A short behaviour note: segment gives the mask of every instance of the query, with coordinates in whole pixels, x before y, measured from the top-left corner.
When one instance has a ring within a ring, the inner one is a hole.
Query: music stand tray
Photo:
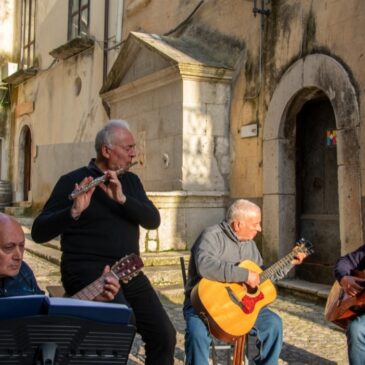
[[[64,305],[58,301],[53,304],[47,296],[26,296],[0,299],[0,363],[10,365],[74,365],[111,364],[126,365],[135,334],[135,327],[130,323],[131,309],[124,305],[111,303],[81,301],[69,298],[62,298]],[[113,316],[115,323],[110,323]]]

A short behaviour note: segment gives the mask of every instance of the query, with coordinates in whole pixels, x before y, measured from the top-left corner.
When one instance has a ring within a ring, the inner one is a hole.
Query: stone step
[[[4,207],[4,213],[8,215],[10,215],[14,217],[24,216],[25,213],[27,209],[27,207],[19,206],[7,206],[9,207]]]
[[[60,241],[58,239],[54,239],[44,244],[47,247],[49,247],[60,251],[61,249],[60,245]]]
[[[315,283],[310,282],[294,278],[286,278],[277,282],[276,285],[279,289],[279,293],[284,294],[289,294],[293,295],[313,301],[319,304],[325,304],[326,301],[331,289],[331,285]]]
[[[144,252],[140,254],[146,267],[155,266],[169,266],[167,265],[177,266],[177,264],[180,268],[180,257],[184,258],[186,269],[187,267],[190,256],[190,251],[165,251],[167,252],[161,251],[163,252]]]
[[[34,220],[34,218],[30,217],[26,217],[22,216],[24,217],[17,217],[16,219],[22,226],[24,231],[25,228],[28,234],[29,232],[30,234],[30,230]]]
[[[182,282],[183,282],[179,257],[183,256],[186,263],[190,255],[186,252],[169,252],[167,253],[144,253],[141,255],[145,266],[143,270],[150,279],[154,286],[165,286],[175,284],[183,286]],[[41,244],[37,244],[30,240],[26,236],[26,250],[31,253],[37,256],[47,260],[57,265],[60,265],[61,255],[62,254],[59,248],[59,243],[55,240],[45,245]]]
[[[26,241],[25,246],[27,251],[35,255],[51,262],[57,265],[60,265],[61,255],[62,254],[60,250],[50,247],[48,247],[44,245],[37,244],[27,238],[27,234],[26,237]]]
[[[183,287],[183,283],[182,274],[181,270],[180,265],[161,265],[157,266],[144,266],[143,271],[147,276],[155,287],[166,287],[171,285],[175,285],[177,284]]]
[[[141,253],[142,258],[145,266],[159,266],[176,265],[180,265],[180,257],[184,257],[185,263],[187,267],[190,256],[189,251],[169,251],[165,252],[155,252]],[[38,244],[34,243],[31,239],[30,233],[25,233],[26,238],[27,240],[26,249],[30,252],[38,256],[43,258],[48,259],[53,252],[55,256],[52,261],[58,264],[60,264],[56,261],[60,258],[60,253],[56,251],[60,251],[60,241],[56,239],[50,241],[44,244]],[[42,252],[45,251],[46,253]]]
[[[191,254],[187,251],[168,251],[170,252],[145,253],[141,253],[141,256],[146,267],[177,265],[180,265],[180,257],[183,257],[185,262],[186,268]],[[60,264],[58,260],[61,254],[60,247],[60,242],[56,240],[52,240],[45,244],[35,244],[26,234],[26,249],[30,252],[38,256],[43,258],[48,259],[53,252],[54,257],[52,261],[58,264]]]
[[[32,206],[32,202],[30,201],[17,201],[19,202],[14,202],[13,201],[12,206],[19,207],[23,207],[28,208]]]
[[[171,285],[159,287],[155,287],[156,290],[162,300],[166,300],[169,302],[176,304],[182,305],[184,301],[184,289],[182,285],[183,284],[174,284],[176,285]]]

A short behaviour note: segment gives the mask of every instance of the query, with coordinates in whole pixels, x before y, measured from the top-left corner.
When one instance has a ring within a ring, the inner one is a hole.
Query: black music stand
[[[69,298],[50,298],[43,296],[27,296],[0,299],[0,363],[12,365],[70,365],[114,364],[126,365],[135,334],[135,327],[130,322],[132,310],[126,306],[119,304],[83,301]]]

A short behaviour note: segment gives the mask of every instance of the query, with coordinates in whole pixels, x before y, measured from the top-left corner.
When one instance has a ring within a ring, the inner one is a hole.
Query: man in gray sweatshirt
[[[236,201],[229,207],[225,221],[205,229],[198,238],[191,249],[187,284],[185,290],[186,295],[183,312],[186,323],[185,343],[186,365],[208,365],[209,357],[209,347],[211,343],[211,336],[205,324],[195,312],[190,299],[191,290],[199,282],[202,277],[219,282],[243,282],[254,289],[260,282],[259,273],[237,266],[241,261],[246,260],[254,261],[260,268],[263,264],[263,260],[253,239],[261,229],[261,212],[259,207],[248,200],[241,199]],[[251,333],[257,336],[259,353],[254,360],[255,364],[273,365],[278,363],[282,345],[282,322],[279,316],[265,307],[260,311]],[[300,254],[292,261],[292,265],[300,264],[304,258],[305,254]],[[290,270],[290,266],[277,274],[276,280],[282,277]]]

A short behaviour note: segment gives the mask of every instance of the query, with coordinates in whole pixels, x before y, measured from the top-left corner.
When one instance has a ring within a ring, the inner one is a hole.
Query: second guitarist
[[[259,285],[259,273],[237,266],[242,260],[251,260],[259,266],[263,266],[263,260],[253,239],[261,229],[261,210],[257,205],[247,200],[240,199],[234,202],[227,211],[226,220],[219,224],[209,227],[203,231],[194,244],[191,250],[187,284],[185,289],[184,316],[186,323],[185,345],[186,365],[208,365],[211,337],[207,327],[195,311],[191,303],[190,294],[193,288],[203,277],[212,280],[223,282],[244,282],[253,288]],[[257,346],[260,351],[254,360],[256,364],[277,364],[281,350],[283,337],[282,332],[282,322],[279,316],[265,307],[260,312],[250,334],[256,334],[258,341]],[[306,255],[300,253],[293,261],[293,265],[300,264]],[[286,274],[291,267],[282,272],[277,273],[278,279]]]
[[[338,259],[335,268],[335,275],[342,288],[346,295],[351,296],[355,296],[364,292],[365,288],[365,280],[353,275],[355,271],[365,271],[365,245],[362,245],[356,250]],[[348,353],[350,365],[360,365],[365,363],[365,311],[363,307],[361,313],[349,323],[347,330]]]

